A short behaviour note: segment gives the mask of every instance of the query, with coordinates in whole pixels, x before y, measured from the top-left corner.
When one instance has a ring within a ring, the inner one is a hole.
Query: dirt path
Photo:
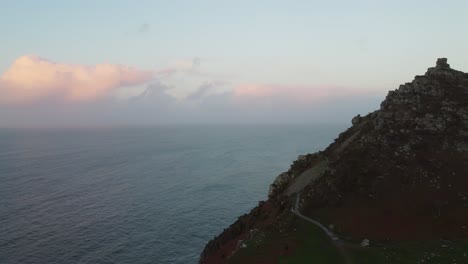
[[[311,168],[305,171],[295,178],[291,184],[289,185],[285,191],[285,195],[290,195],[295,193],[299,193],[303,188],[312,182],[318,179],[322,175],[322,171],[327,167],[328,161],[324,159],[325,160],[323,160],[319,162]]]
[[[352,264],[354,263],[349,253],[346,249],[343,241],[342,241],[330,230],[322,224],[321,223],[306,216],[300,213],[298,208],[299,206],[300,197],[300,193],[298,193],[296,197],[295,205],[292,211],[295,214],[299,217],[317,226],[326,233],[326,234],[330,239],[332,243],[338,250],[343,257],[344,263],[348,264]]]

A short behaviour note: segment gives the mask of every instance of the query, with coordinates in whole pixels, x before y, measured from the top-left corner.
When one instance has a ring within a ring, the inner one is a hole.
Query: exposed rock
[[[368,239],[363,239],[360,244],[362,247],[366,247],[370,245],[370,240]]]
[[[362,119],[360,115],[359,114],[353,118],[352,119],[352,125],[354,125],[358,124],[361,120]]]
[[[299,155],[297,159],[299,161],[305,161],[307,157],[306,155]]]
[[[279,175],[276,178],[269,188],[268,197],[272,197],[279,191],[277,190],[282,190],[286,182],[287,184],[291,178],[291,176],[288,172],[284,172]]]
[[[439,58],[436,63],[436,67],[441,68],[450,69],[450,65],[447,62],[447,58]]]
[[[401,85],[397,90],[390,91],[378,110],[363,116],[358,115],[352,119],[352,126],[338,136],[333,143],[322,152],[299,156],[288,171],[279,175],[270,187],[268,195],[269,199],[244,216],[207,245],[200,259],[200,263],[217,263],[206,261],[211,256],[217,256],[243,235],[247,237],[250,229],[280,229],[293,206],[291,197],[299,190],[301,194],[300,206],[303,214],[313,215],[319,209],[326,209],[331,225],[350,236],[367,237],[363,242],[376,239],[406,239],[410,238],[427,239],[468,237],[468,228],[459,228],[468,222],[468,178],[466,174],[468,167],[468,74],[450,68],[446,58],[437,59],[436,66],[428,69],[424,75],[416,76],[412,82]],[[387,223],[389,211],[392,215],[392,224]],[[308,172],[314,172],[315,177],[306,177]],[[300,183],[299,189],[294,187]]]

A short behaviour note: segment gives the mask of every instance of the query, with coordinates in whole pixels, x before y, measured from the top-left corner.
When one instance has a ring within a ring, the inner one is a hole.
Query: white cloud
[[[57,63],[35,56],[22,56],[15,61],[7,71],[0,76],[0,101],[10,103],[24,103],[37,101],[46,98],[53,98],[62,99],[66,101],[90,101],[104,96],[116,88],[144,84],[154,79],[155,73],[151,71],[145,71],[122,65],[101,64],[93,66]]]

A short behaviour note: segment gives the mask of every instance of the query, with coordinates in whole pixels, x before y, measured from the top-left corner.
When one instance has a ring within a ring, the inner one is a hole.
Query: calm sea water
[[[328,145],[345,126],[187,126],[147,128],[93,129],[71,130],[0,130],[0,263],[195,263],[206,242],[262,200],[266,199],[268,186],[279,173],[288,169],[290,164],[300,154],[317,151]]]

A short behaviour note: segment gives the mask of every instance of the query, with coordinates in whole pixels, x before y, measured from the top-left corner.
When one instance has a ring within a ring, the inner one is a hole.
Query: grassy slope
[[[285,264],[306,263],[329,264],[338,264],[343,263],[342,259],[338,251],[334,246],[326,235],[317,227],[301,219],[297,218],[290,229],[280,233],[273,232],[258,234],[251,240],[246,243],[248,248],[242,248],[233,256],[229,259],[229,263],[278,263]]]
[[[260,233],[256,234],[252,240],[246,241],[247,247],[239,249],[236,254],[229,259],[229,263],[235,264],[240,263],[244,264],[253,263],[259,264],[264,263],[297,264],[295,263],[334,264],[344,263],[342,256],[323,232],[314,225],[297,218],[293,220],[290,229],[280,233],[276,232]],[[353,263],[366,264],[392,264],[399,263],[404,264],[427,263],[435,263],[439,264],[452,263],[468,263],[468,240],[454,241],[447,241],[438,240],[434,241],[401,242],[385,243],[363,248],[354,243],[346,249],[353,260]]]
[[[298,233],[299,244],[295,251],[292,255],[282,257],[279,262],[280,264],[311,263],[318,263],[329,264],[327,263],[335,264],[344,263],[340,254],[327,236],[316,226],[302,220],[301,221],[301,226]]]
[[[451,242],[445,241],[432,241],[410,242],[389,243],[378,247],[374,247],[355,249],[352,251],[355,263],[366,264],[371,264],[378,263],[387,264],[399,263],[403,264],[424,263],[444,264],[453,263],[468,263],[468,241],[455,241]]]

